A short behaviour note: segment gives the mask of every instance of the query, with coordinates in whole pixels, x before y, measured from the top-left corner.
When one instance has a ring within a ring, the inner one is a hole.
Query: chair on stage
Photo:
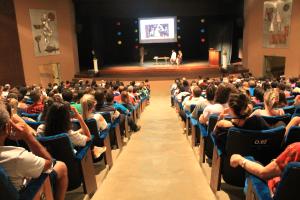
[[[288,163],[283,172],[281,176],[281,179],[275,191],[275,193],[273,197],[271,195],[267,182],[259,178],[258,177],[248,173],[246,173],[246,179],[248,187],[247,188],[246,196],[246,200],[283,200],[296,199],[299,195],[299,188],[298,183],[300,179],[300,162],[292,162]],[[245,157],[250,160],[255,161],[254,158],[249,157]]]
[[[275,158],[280,154],[281,150],[281,146],[285,131],[285,126],[281,126],[273,129],[263,130],[249,130],[233,127],[229,129],[226,140],[226,144],[220,144],[220,142],[215,136],[213,137],[214,145],[210,185],[213,192],[220,190],[221,180],[221,173],[224,181],[229,184],[242,187],[245,182],[245,176],[244,171],[241,167],[235,168],[230,167],[230,158],[232,154],[239,154],[243,156],[252,156],[258,161],[264,165],[268,164],[271,160]],[[225,146],[225,149],[221,148]]]
[[[41,174],[40,177],[39,177],[35,179],[31,179],[29,183],[25,188],[20,191],[17,191],[17,190],[13,185],[4,169],[0,165],[0,199],[7,200],[38,200],[42,199],[49,200],[53,200],[53,196],[52,191],[50,180],[48,174]]]
[[[86,146],[81,148],[77,149],[76,154],[68,135],[66,133],[62,133],[57,135],[44,137],[37,137],[38,141],[46,148],[53,158],[54,158],[65,163],[68,169],[68,191],[73,190],[79,187],[83,184],[84,193],[91,195],[96,191],[97,187],[93,164],[92,157],[91,149],[92,141],[87,142]]]

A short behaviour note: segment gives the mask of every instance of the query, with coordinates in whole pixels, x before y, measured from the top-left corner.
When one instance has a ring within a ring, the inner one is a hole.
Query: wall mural
[[[51,10],[29,9],[31,21],[34,46],[34,50],[35,56],[40,56],[55,55],[60,54],[59,43],[58,38],[57,27],[56,12]]]
[[[292,4],[293,0],[279,0],[273,1],[275,0],[271,1],[265,1],[264,4],[264,9],[263,40],[263,46],[267,48],[287,48],[288,46],[289,37],[290,33],[291,18],[292,10]]]

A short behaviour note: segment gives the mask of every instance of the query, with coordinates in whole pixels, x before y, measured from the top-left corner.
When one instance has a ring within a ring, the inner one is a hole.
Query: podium
[[[209,51],[209,66],[215,67],[219,67],[220,65],[220,51],[216,50],[212,48],[210,48]]]

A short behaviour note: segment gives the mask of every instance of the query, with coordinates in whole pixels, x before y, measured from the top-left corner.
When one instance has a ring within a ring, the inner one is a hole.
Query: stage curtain
[[[232,53],[233,33],[234,24],[232,20],[220,20],[210,24],[209,27],[209,47],[221,51],[221,55],[224,50],[226,50],[227,54],[227,63],[230,64],[231,62]]]

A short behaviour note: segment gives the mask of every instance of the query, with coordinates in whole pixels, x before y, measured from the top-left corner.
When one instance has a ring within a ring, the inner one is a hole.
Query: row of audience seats
[[[85,121],[92,135],[92,140],[87,143],[85,147],[75,149],[66,133],[62,133],[54,136],[40,137],[42,136],[37,137],[38,141],[46,148],[53,158],[55,160],[63,161],[67,165],[69,182],[68,183],[68,191],[73,190],[83,185],[84,193],[89,195],[91,197],[97,189],[97,185],[96,180],[93,163],[92,152],[93,146],[105,146],[106,148],[104,155],[105,164],[111,169],[113,165],[113,160],[111,142],[111,137],[116,138],[117,142],[117,147],[121,153],[124,143],[120,131],[120,117],[112,122],[111,112],[101,112],[101,113],[109,124],[105,130],[99,131],[95,119],[89,119]],[[33,179],[29,185],[22,191],[18,192],[10,182],[8,177],[3,168],[0,167],[0,195],[1,199],[49,199],[53,199],[49,177],[47,174],[43,174],[37,179]],[[142,112],[145,108],[149,100],[149,96],[143,98],[130,114],[136,123]],[[25,120],[26,123],[31,127],[36,130],[39,125],[44,122]],[[125,118],[125,136],[129,141],[131,134],[127,121]],[[29,150],[25,143],[21,141],[14,142],[9,140],[9,145],[14,145],[21,146]],[[21,116],[36,120],[38,118],[38,114],[34,114],[22,113]],[[73,129],[76,130],[79,126],[78,122],[73,121]]]
[[[202,124],[198,121],[199,116],[203,113],[199,110],[197,118],[193,118],[191,114],[196,105],[191,105],[190,112],[185,110],[186,118],[186,128],[185,133],[190,142],[192,148],[199,147],[199,162],[201,166],[206,162],[206,158],[211,161],[211,168],[210,187],[214,193],[221,189],[221,175],[226,183],[232,185],[241,187],[245,187],[245,180],[248,184],[248,190],[246,193],[246,199],[257,199],[261,200],[282,199],[293,199],[297,193],[296,184],[300,179],[300,163],[290,163],[283,174],[281,182],[274,197],[271,197],[266,182],[250,174],[245,174],[245,172],[241,167],[233,168],[230,165],[230,158],[232,154],[239,154],[243,156],[250,156],[250,158],[264,165],[268,164],[271,160],[275,159],[289,144],[300,141],[300,127],[291,127],[286,137],[284,137],[285,131],[285,125],[267,130],[255,131],[242,129],[234,127],[229,129],[228,133],[220,138],[215,138],[212,133],[217,122],[219,116],[215,115],[210,115],[208,125]],[[264,117],[267,123],[271,125],[275,124],[280,121],[288,124],[292,117],[300,115],[300,108],[290,105],[284,108],[286,114],[281,116],[271,117]],[[178,112],[183,109],[181,103],[175,99],[175,107]],[[294,102],[292,97],[287,101]],[[261,109],[264,105],[258,105]]]

